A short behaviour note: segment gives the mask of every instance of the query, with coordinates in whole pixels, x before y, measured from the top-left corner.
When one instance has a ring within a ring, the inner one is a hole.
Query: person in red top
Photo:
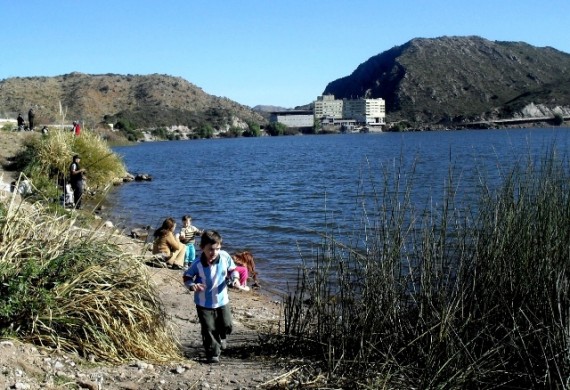
[[[74,121],[73,123],[73,127],[72,131],[73,131],[75,136],[79,136],[81,131],[81,127],[79,123],[80,122]]]

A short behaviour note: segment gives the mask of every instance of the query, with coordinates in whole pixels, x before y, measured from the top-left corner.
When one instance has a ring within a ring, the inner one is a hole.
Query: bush
[[[278,136],[282,135],[286,132],[287,128],[283,123],[275,122],[271,122],[270,124],[266,126],[266,131],[269,135],[274,136]]]
[[[242,135],[245,137],[259,137],[261,133],[261,130],[259,124],[251,122],[248,122],[248,129],[244,131],[243,131]]]
[[[202,124],[198,129],[196,132],[199,138],[204,138],[208,139],[213,138],[214,132],[213,127],[209,124]]]
[[[85,235],[85,230],[77,227],[75,219],[49,214],[37,204],[24,206],[12,201],[9,208],[4,204],[0,205],[0,293],[0,335],[14,337],[43,347],[78,353],[86,358],[92,354],[98,360],[118,363],[136,360],[169,362],[181,360],[180,350],[172,335],[164,309],[141,258],[123,253],[110,235],[97,230]]]
[[[564,123],[564,119],[562,115],[557,113],[557,114],[554,115],[553,124],[556,126],[560,126]]]
[[[23,149],[15,158],[15,167],[20,170],[31,179],[38,191],[46,198],[51,198],[62,192],[58,187],[68,181],[69,169],[73,155],[78,154],[81,158],[81,167],[86,169],[87,184],[90,191],[101,191],[109,186],[113,182],[126,175],[126,168],[118,155],[111,151],[107,143],[97,135],[89,131],[83,131],[78,138],[71,133],[66,131],[52,130],[45,136],[36,135],[28,138]]]
[[[132,121],[126,120],[120,120],[114,125],[114,129],[120,131],[129,141],[134,142],[144,138],[144,136],[142,132],[136,128],[136,126]]]

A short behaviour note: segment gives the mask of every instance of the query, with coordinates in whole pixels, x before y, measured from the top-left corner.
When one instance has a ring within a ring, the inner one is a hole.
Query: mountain
[[[549,114],[556,112],[566,115],[570,115],[570,55],[550,47],[538,48],[522,42],[493,42],[480,37],[470,36],[466,37],[443,37],[431,39],[418,38],[374,56],[357,67],[351,75],[329,82],[323,94],[333,94],[337,98],[354,98],[361,97],[386,99],[387,121],[406,120],[416,124],[447,124],[490,119],[510,118],[540,113]]]
[[[54,77],[17,77],[0,80],[0,114],[22,112],[25,116],[30,107],[34,107],[37,123],[60,123],[64,113],[67,122],[77,119],[83,121],[89,127],[94,127],[100,123],[115,123],[120,120],[128,121],[138,128],[148,128],[178,126],[194,128],[207,124],[219,129],[233,127],[244,127],[246,122],[265,123],[265,119],[250,108],[225,98],[209,95],[200,88],[179,77],[155,74],[149,75],[121,75],[115,74],[91,75],[76,72]]]

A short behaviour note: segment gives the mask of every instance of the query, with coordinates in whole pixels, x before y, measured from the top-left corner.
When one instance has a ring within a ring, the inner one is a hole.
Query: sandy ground
[[[277,365],[275,360],[261,358],[251,354],[251,346],[256,345],[260,337],[276,329],[280,320],[281,302],[262,289],[246,292],[235,290],[229,291],[234,323],[234,332],[228,339],[228,348],[222,352],[220,364],[207,364],[204,359],[199,325],[191,293],[182,285],[182,271],[148,266],[148,270],[158,287],[162,301],[172,323],[186,360],[158,366],[142,362],[134,362],[121,366],[109,366],[89,363],[77,357],[39,349],[34,346],[22,344],[14,340],[0,340],[0,389],[78,388],[101,389],[214,389],[282,388],[288,381],[288,368]],[[4,185],[17,178],[17,172],[8,172],[3,169],[5,162],[19,150],[23,141],[30,133],[0,132],[0,178]],[[120,234],[116,238],[122,243],[124,250],[139,254],[145,252],[141,242]]]

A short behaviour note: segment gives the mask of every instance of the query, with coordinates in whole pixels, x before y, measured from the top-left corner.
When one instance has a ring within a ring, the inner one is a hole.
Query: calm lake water
[[[352,233],[361,225],[364,193],[371,202],[373,192],[382,192],[385,172],[393,179],[399,169],[403,178],[413,178],[414,200],[420,207],[438,202],[441,198],[450,167],[454,167],[457,193],[466,197],[476,191],[478,171],[484,171],[491,182],[496,182],[517,161],[533,156],[541,157],[552,145],[565,154],[569,151],[570,129],[547,129],[489,130],[273,137],[157,142],[114,148],[123,158],[129,172],[151,174],[153,181],[131,183],[116,187],[108,198],[109,212],[116,224],[128,228],[150,225],[154,231],[168,215],[174,217],[180,228],[182,215],[190,213],[197,228],[218,230],[224,238],[223,248],[229,252],[249,250],[254,254],[262,283],[273,290],[285,291],[288,283],[294,285],[301,258],[310,259],[322,239],[318,233],[333,231],[336,238],[351,240]]]

